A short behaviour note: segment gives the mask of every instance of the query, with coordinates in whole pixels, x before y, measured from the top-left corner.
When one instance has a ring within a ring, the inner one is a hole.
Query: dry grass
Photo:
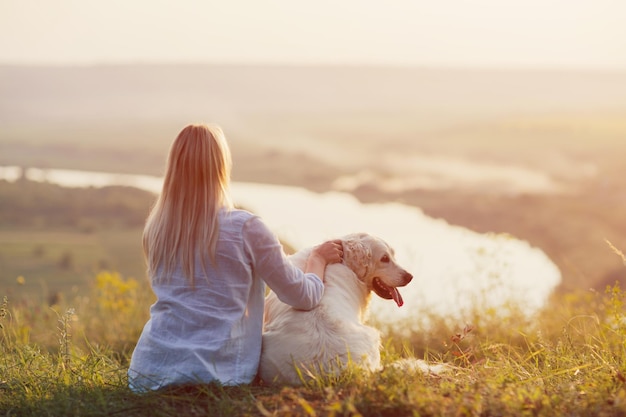
[[[126,369],[130,353],[146,318],[150,297],[143,298],[136,281],[106,271],[95,277],[89,297],[77,298],[49,308],[32,304],[13,305],[6,297],[1,306],[0,413],[7,415],[39,416],[46,415],[204,415],[319,416],[450,415],[489,416],[618,415],[626,413],[626,293],[616,284],[604,293],[586,292],[556,296],[543,312],[529,320],[512,308],[505,312],[483,311],[476,307],[471,325],[440,317],[431,317],[432,328],[405,335],[387,331],[383,353],[384,370],[373,375],[350,369],[338,377],[322,375],[300,388],[256,385],[237,387],[210,385],[178,388],[142,396],[133,395],[126,387]],[[451,369],[442,375],[428,375],[418,371],[389,366],[399,359],[413,357],[447,363]]]

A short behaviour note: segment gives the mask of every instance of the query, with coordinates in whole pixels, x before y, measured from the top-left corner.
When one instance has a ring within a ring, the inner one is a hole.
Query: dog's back
[[[317,307],[309,311],[297,310],[281,302],[273,292],[267,296],[265,310],[265,322],[262,345],[262,352],[259,372],[263,381],[299,384],[302,380],[315,374],[325,374],[339,372],[350,362],[370,370],[374,370],[380,368],[380,335],[377,330],[362,324],[363,315],[369,296],[369,289],[362,283],[351,269],[342,264],[333,264],[326,267],[324,296]],[[311,248],[292,254],[291,259],[294,264],[303,269]]]

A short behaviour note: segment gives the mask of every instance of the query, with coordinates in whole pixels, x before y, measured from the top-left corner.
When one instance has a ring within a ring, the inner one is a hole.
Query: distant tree
[[[35,258],[41,258],[43,257],[45,253],[45,249],[43,245],[39,244],[33,248],[33,249],[32,253]]]
[[[108,259],[100,259],[98,262],[98,270],[107,270],[111,269],[111,265]]]
[[[59,259],[58,264],[59,268],[60,268],[64,270],[69,270],[73,267],[74,263],[73,255],[70,251],[66,251],[61,254],[61,256]]]

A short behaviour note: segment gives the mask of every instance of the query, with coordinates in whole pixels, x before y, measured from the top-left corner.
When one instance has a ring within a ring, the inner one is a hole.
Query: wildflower
[[[124,280],[119,273],[104,271],[98,274],[96,278],[96,288],[98,295],[98,302],[103,310],[121,312],[129,312],[135,304],[136,294],[138,286],[138,282],[132,278]]]

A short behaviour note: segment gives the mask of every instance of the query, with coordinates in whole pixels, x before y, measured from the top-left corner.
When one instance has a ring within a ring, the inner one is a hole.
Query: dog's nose
[[[413,275],[408,272],[405,272],[403,276],[403,280],[405,285],[411,282]]]

